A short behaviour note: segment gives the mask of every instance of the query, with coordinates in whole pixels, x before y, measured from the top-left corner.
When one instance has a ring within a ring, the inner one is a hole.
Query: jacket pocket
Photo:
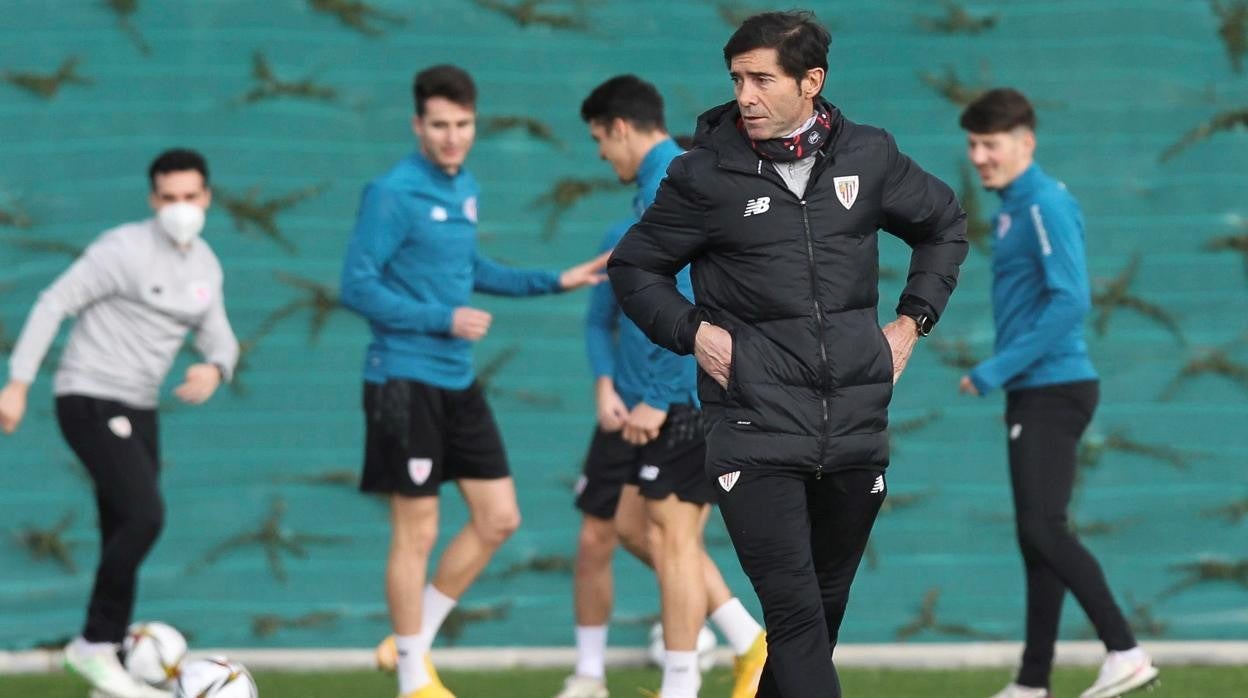
[[[743,336],[739,328],[733,328],[729,333],[732,340],[732,352],[729,364],[729,372],[726,387],[726,400],[739,405],[745,405],[748,401],[744,398],[741,377],[741,373],[749,360],[744,356],[746,344],[743,340]]]
[[[895,371],[895,367],[893,354],[891,346],[887,338],[882,329],[877,326],[877,334],[880,340],[884,357],[884,362],[887,367],[887,377],[890,384]]]

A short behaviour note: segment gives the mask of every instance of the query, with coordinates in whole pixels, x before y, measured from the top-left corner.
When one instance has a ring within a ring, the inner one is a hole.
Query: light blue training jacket
[[[343,266],[341,285],[341,303],[367,319],[373,335],[365,359],[364,380],[381,384],[391,377],[412,380],[451,390],[467,388],[475,379],[471,354],[472,342],[450,335],[453,309],[469,305],[473,291],[505,296],[529,296],[559,291],[559,276],[556,272],[513,269],[488,259],[477,251],[477,205],[480,186],[465,168],[451,177],[417,152],[401,161],[365,187]]]
[[[586,319],[586,344],[589,361],[595,378],[610,376],[621,399],[630,410],[640,402],[665,411],[672,404],[698,404],[696,389],[696,364],[693,356],[679,356],[651,342],[633,322],[621,313],[610,285],[603,283],[593,289]],[[684,151],[670,138],[654,146],[647,154],[640,165],[637,178],[638,191],[634,199],[634,218],[615,225],[605,235],[601,247],[603,251],[613,248],[653,201],[670,162]],[[692,302],[693,293],[689,266],[677,273],[676,282],[678,290]]]
[[[1083,329],[1084,320],[1092,307],[1085,252],[1084,218],[1077,202],[1061,182],[1055,181],[1034,164],[1000,192],[1001,203],[992,244],[992,298],[996,334],[994,355],[976,366],[969,374],[981,396],[999,388],[1011,390],[1094,379],[1098,377],[1089,357]]]

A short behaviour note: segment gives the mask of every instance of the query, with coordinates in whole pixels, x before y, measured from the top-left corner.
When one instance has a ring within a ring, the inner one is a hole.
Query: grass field
[[[1000,689],[1011,675],[1005,670],[928,671],[847,669],[841,672],[844,695],[848,698],[983,698]],[[263,698],[389,698],[396,694],[393,677],[375,672],[265,673],[255,675]],[[443,680],[461,698],[551,698],[560,686],[566,672],[559,670],[512,670],[465,673],[444,671]],[[1152,698],[1235,698],[1248,696],[1248,667],[1162,667],[1162,685],[1150,693],[1140,694]],[[0,696],[7,698],[86,698],[87,690],[75,677],[59,675],[0,676]],[[616,670],[607,676],[614,698],[641,698],[640,688],[657,689],[659,674],[648,670]],[[1054,675],[1053,693],[1056,698],[1075,697],[1093,681],[1095,670],[1090,668],[1060,670]],[[729,690],[728,675],[723,669],[705,675],[701,698],[727,698]]]

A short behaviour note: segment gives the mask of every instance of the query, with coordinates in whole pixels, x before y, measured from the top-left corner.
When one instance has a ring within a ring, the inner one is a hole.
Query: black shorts
[[[600,429],[596,432],[587,455],[581,480],[577,484],[576,507],[584,513],[602,519],[610,519],[614,517],[622,487],[627,484],[637,485],[643,497],[650,499],[663,499],[674,493],[682,501],[698,504],[706,504],[716,502],[716,492],[705,468],[705,431],[700,412],[689,405],[674,405],[671,409],[657,439],[640,448],[626,443],[619,432],[609,433]]]
[[[609,520],[614,518],[622,487],[627,484],[638,484],[638,448],[624,441],[620,432],[606,432],[599,427],[595,432],[585,459],[583,472],[575,487],[576,496],[575,505],[583,513],[600,519]]]
[[[360,486],[361,491],[409,496],[435,496],[443,481],[462,479],[499,479],[511,476],[499,430],[481,387],[475,382],[464,390],[449,390],[414,381],[393,379],[384,384],[364,383],[363,399],[366,425],[365,461]]]

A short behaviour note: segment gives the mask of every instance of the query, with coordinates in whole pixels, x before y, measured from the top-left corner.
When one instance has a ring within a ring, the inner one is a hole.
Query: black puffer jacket
[[[966,258],[965,215],[950,188],[899,152],[892,137],[882,130],[849,122],[831,104],[832,131],[811,174],[804,198],[795,197],[769,163],[761,161],[736,126],[740,110],[732,102],[701,115],[693,150],[673,161],[652,205],[616,248],[609,263],[609,277],[624,312],[656,343],[680,354],[691,354],[698,325],[704,320],[726,328],[733,337],[733,358],[727,391],[699,369],[699,393],[711,422],[707,460],[715,474],[750,468],[792,469],[818,473],[843,468],[884,468],[888,462],[887,409],[892,393],[892,354],[878,324],[878,228],[902,238],[914,251],[899,310],[925,312],[938,319],[955,287],[960,263]],[[674,274],[691,262],[696,305],[691,304],[675,289]]]

